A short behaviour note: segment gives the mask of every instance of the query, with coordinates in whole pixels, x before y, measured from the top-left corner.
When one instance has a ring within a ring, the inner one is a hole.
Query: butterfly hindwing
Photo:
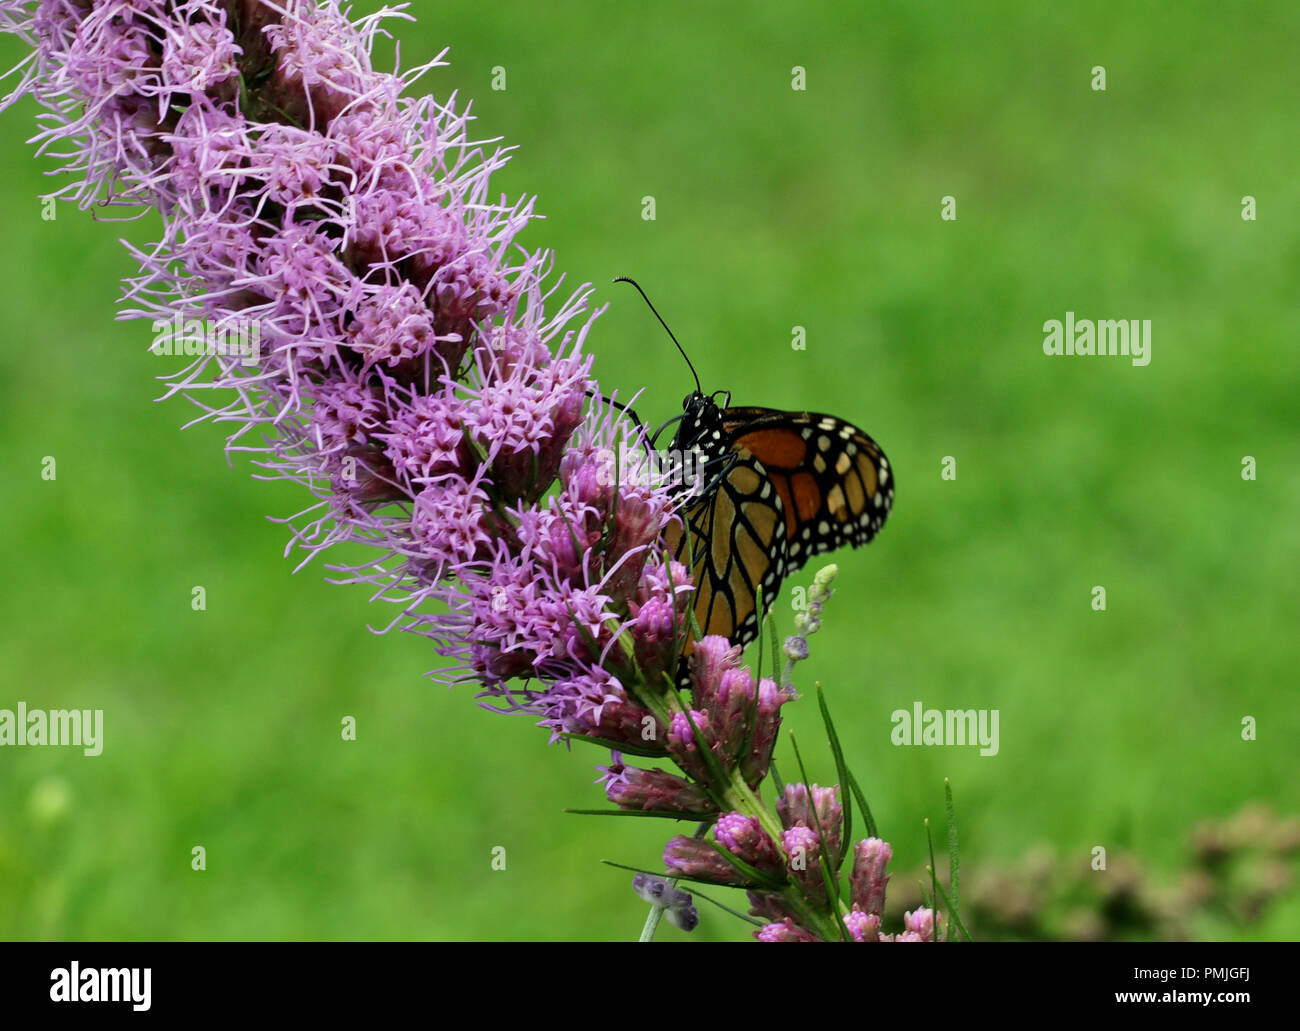
[[[719,634],[744,647],[753,640],[786,575],[802,568],[812,556],[844,546],[858,547],[873,539],[890,511],[894,495],[893,471],[878,444],[862,430],[834,416],[754,407],[724,407],[698,393],[686,398],[683,417],[672,446],[679,455],[695,449],[703,459],[702,494],[685,496],[679,515],[665,534],[670,551],[680,562],[688,560],[684,526],[689,528],[695,615],[703,635]],[[761,585],[764,613],[758,613],[757,594]]]
[[[727,408],[722,412],[727,443],[734,450],[752,453],[767,471],[768,479],[783,502],[788,543],[785,575],[798,570],[814,555],[844,547],[858,547],[869,542],[880,529],[892,506],[894,487],[892,470],[880,447],[866,432],[835,416],[813,413],[797,413],[754,407]]]

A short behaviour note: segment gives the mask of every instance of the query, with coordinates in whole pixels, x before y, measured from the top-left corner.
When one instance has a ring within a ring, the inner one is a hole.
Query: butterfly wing
[[[782,576],[796,571],[815,555],[847,546],[858,547],[875,538],[891,509],[895,490],[892,468],[878,444],[860,428],[834,416],[815,413],[798,413],[755,407],[733,407],[722,411],[727,444],[738,453],[749,453],[760,463],[782,504],[787,545]]]
[[[703,500],[688,504],[680,516],[690,531],[695,616],[703,635],[719,634],[744,647],[758,635],[757,593],[761,585],[765,601],[764,610],[769,608],[784,575],[787,540],[783,503],[761,464],[750,454],[734,453]],[[664,535],[670,551],[679,561],[687,561],[686,537],[681,523],[674,521]]]
[[[665,535],[671,554],[684,563],[687,559],[685,528],[689,528],[695,615],[703,635],[718,634],[743,647],[757,637],[761,617],[769,610],[785,577],[803,567],[812,556],[845,546],[858,547],[872,540],[892,508],[894,489],[892,470],[880,446],[861,429],[834,416],[754,407],[723,408],[717,433],[696,430],[684,435],[702,452],[710,475],[702,499],[687,502],[678,522],[671,524]],[[757,594],[762,586],[763,612],[758,611]],[[689,640],[682,654],[688,655],[693,648]]]

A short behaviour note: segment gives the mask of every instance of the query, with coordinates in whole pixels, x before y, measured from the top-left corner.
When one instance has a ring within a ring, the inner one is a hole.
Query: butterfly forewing
[[[784,575],[787,540],[782,501],[768,481],[760,463],[739,455],[717,478],[717,482],[702,500],[688,503],[681,514],[691,533],[691,552],[695,618],[703,635],[719,634],[742,646],[756,638],[758,627],[757,596],[760,584],[768,609]],[[681,562],[687,560],[686,541],[680,523],[672,523],[665,535],[671,553]]]

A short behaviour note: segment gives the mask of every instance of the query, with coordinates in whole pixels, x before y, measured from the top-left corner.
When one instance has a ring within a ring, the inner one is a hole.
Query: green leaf
[[[657,877],[679,881],[685,881],[713,886],[719,886],[718,882],[695,877],[675,871],[669,872],[661,870],[652,870],[628,865],[605,859],[600,859],[602,864],[632,872],[643,873]]]
[[[968,942],[973,941],[972,937],[961,920],[956,910],[953,906],[942,886],[935,880],[935,886],[939,893],[949,905],[949,917],[952,922],[955,922],[958,928]],[[946,940],[951,940],[951,932],[948,937]]]
[[[844,818],[843,835],[839,868],[850,850],[852,839],[852,795],[847,789],[848,770],[839,739],[832,720],[821,684],[816,687],[819,706],[837,770],[837,782],[841,786],[842,806]]]
[[[924,822],[927,838],[927,842],[930,860],[928,868],[931,875],[932,889],[932,898],[938,900],[938,885],[932,838],[929,819],[927,817]],[[938,921],[939,911],[936,900],[935,909],[936,923]]]
[[[686,568],[689,574],[694,569],[693,544],[691,530],[689,524],[684,522],[683,533],[683,540],[685,544],[687,556]],[[695,608],[694,604],[688,604],[687,611],[689,625],[693,630],[695,642],[701,640],[703,635],[695,613]],[[695,598],[692,593],[691,599]],[[671,565],[668,570],[671,572]]]
[[[959,898],[959,858],[958,839],[952,790],[949,779],[945,778],[946,811],[950,864],[950,886],[951,900],[950,904],[954,912],[958,906]]]
[[[785,786],[779,773],[774,759],[769,766],[769,774],[773,781],[778,797],[784,794]]]
[[[752,746],[754,734],[758,726],[759,691],[756,684],[751,701],[748,707],[745,736],[737,753],[738,757],[748,755]],[[758,657],[755,667],[758,681],[762,680],[762,669],[763,647],[761,627],[758,636]],[[762,612],[762,584],[757,587],[755,595],[757,611]]]
[[[563,812],[572,814],[585,815],[658,818],[698,822],[702,817],[700,813],[684,813],[670,810],[576,809],[565,808]]]
[[[845,772],[849,786],[862,812],[868,836],[879,838],[879,833],[869,806],[859,785],[851,770],[846,768]]]
[[[766,617],[769,633],[773,665],[773,675],[771,679],[780,688],[788,685],[783,685],[780,669],[780,649],[778,643],[778,633],[774,616],[769,612]]]
[[[560,735],[568,740],[591,744],[601,748],[642,757],[653,758],[665,758],[667,754],[663,748],[653,749],[647,746],[643,746],[601,738],[567,733]]]
[[[746,922],[759,927],[765,926],[764,922],[749,915],[734,909],[712,898],[697,890],[692,892],[692,894],[699,897],[730,914],[737,917]]]

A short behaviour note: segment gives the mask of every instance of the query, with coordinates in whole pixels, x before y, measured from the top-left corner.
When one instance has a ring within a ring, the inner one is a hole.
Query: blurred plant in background
[[[1190,833],[1184,868],[1171,877],[1147,869],[1138,857],[1120,849],[1108,853],[1106,870],[1094,870],[1089,860],[1066,861],[1051,846],[1038,846],[1008,865],[983,864],[966,882],[962,896],[963,920],[978,940],[1136,940],[1187,941],[1221,937],[1224,931],[1247,932],[1268,915],[1269,909],[1294,891],[1300,859],[1300,816],[1279,816],[1265,803],[1251,802],[1227,819],[1199,823]],[[890,908],[918,905],[923,897],[918,885],[929,880],[928,872],[898,879]]]

